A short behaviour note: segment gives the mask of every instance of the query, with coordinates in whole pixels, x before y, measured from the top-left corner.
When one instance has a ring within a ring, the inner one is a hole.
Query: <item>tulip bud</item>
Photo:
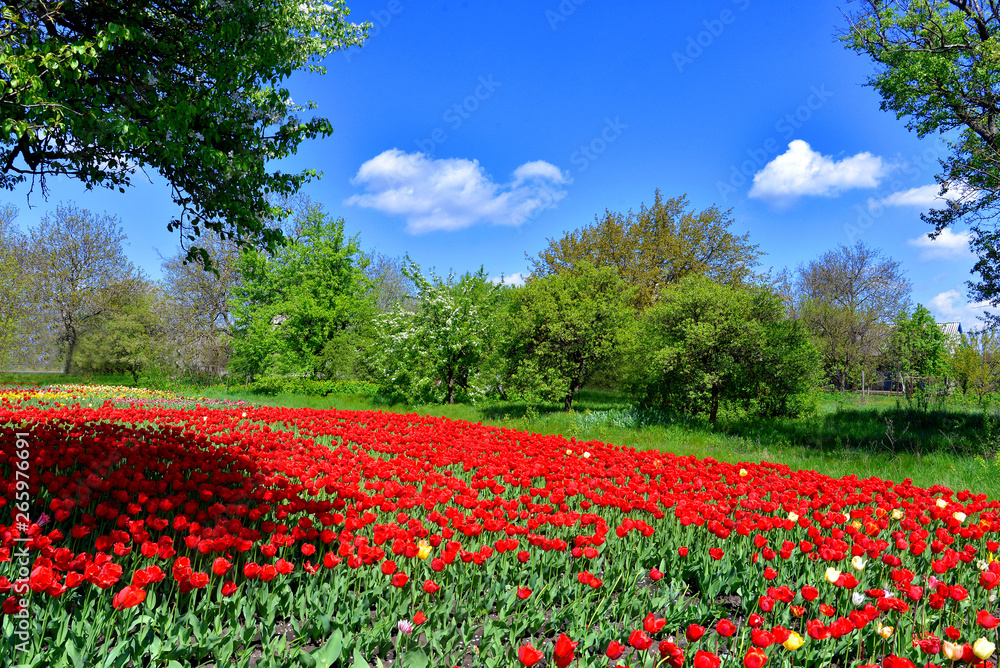
[[[855,570],[860,571],[864,569],[866,564],[864,560],[859,556],[854,556],[851,561],[851,565]]]

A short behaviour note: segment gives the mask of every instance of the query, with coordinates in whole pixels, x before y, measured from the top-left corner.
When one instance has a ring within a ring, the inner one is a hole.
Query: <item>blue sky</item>
[[[861,240],[903,263],[913,286],[913,301],[927,305],[939,320],[961,320],[967,329],[980,309],[967,303],[965,284],[973,263],[961,228],[929,246],[920,213],[933,203],[940,139],[917,139],[894,115],[880,111],[878,94],[861,84],[874,72],[870,61],[845,49],[836,36],[847,24],[837,3],[766,3],[756,0],[615,4],[586,0],[467,0],[353,0],[351,20],[374,23],[367,45],[328,57],[326,75],[295,75],[289,85],[295,103],[313,100],[336,129],[331,137],[305,144],[283,169],[317,168],[324,174],[304,191],[340,217],[365,249],[411,257],[426,269],[468,271],[484,266],[491,275],[516,277],[527,271],[526,253],[535,255],[549,239],[591,222],[606,209],[625,211],[651,201],[658,187],[666,198],[687,194],[692,207],[732,209],[734,231],[747,232],[765,253],[764,267],[795,267],[839,246]],[[7,194],[27,227],[61,200],[120,216],[130,240],[129,254],[152,278],[160,277],[159,256],[175,254],[178,240],[165,229],[174,212],[164,180],[151,173],[152,183],[141,183],[124,194],[110,191],[88,192],[69,180],[53,180],[48,203],[36,191],[28,208],[23,190]]]

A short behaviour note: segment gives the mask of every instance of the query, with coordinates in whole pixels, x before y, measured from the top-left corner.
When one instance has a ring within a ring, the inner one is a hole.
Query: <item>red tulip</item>
[[[555,644],[553,652],[553,658],[556,665],[560,668],[565,668],[573,661],[575,648],[579,642],[573,642],[568,636],[563,633],[558,638]]]
[[[645,633],[639,630],[634,630],[629,637],[629,644],[638,651],[642,651],[648,649],[653,644],[653,640]]]
[[[529,644],[525,644],[520,647],[518,653],[518,660],[525,666],[533,666],[543,658],[544,654]]]
[[[685,635],[689,642],[694,642],[700,639],[704,634],[706,630],[704,627],[693,623],[687,627]]]
[[[761,648],[751,646],[744,657],[743,663],[746,668],[762,668],[767,663],[768,657]]]
[[[612,660],[618,660],[623,654],[626,647],[614,640],[611,640],[605,652],[606,656]]]
[[[727,619],[720,619],[716,625],[716,632],[723,637],[730,637],[735,634],[737,628],[732,622]]]
[[[133,607],[142,603],[146,597],[146,591],[140,588],[128,585],[114,596],[112,603],[113,608],[117,610]]]

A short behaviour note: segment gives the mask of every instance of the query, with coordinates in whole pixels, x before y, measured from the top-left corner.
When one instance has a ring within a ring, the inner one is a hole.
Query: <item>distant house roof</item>
[[[946,335],[950,337],[956,337],[964,333],[960,322],[946,322],[944,323],[936,323]]]

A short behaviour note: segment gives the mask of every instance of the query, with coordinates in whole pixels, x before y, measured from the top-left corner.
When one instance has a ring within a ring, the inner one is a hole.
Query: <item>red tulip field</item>
[[[171,405],[169,401],[55,401],[51,395],[29,390],[0,394],[0,602],[0,664],[42,666],[572,666],[886,666],[993,666],[998,627],[1000,503],[970,492],[870,479],[836,479],[775,464],[731,464],[414,415],[241,406]]]

